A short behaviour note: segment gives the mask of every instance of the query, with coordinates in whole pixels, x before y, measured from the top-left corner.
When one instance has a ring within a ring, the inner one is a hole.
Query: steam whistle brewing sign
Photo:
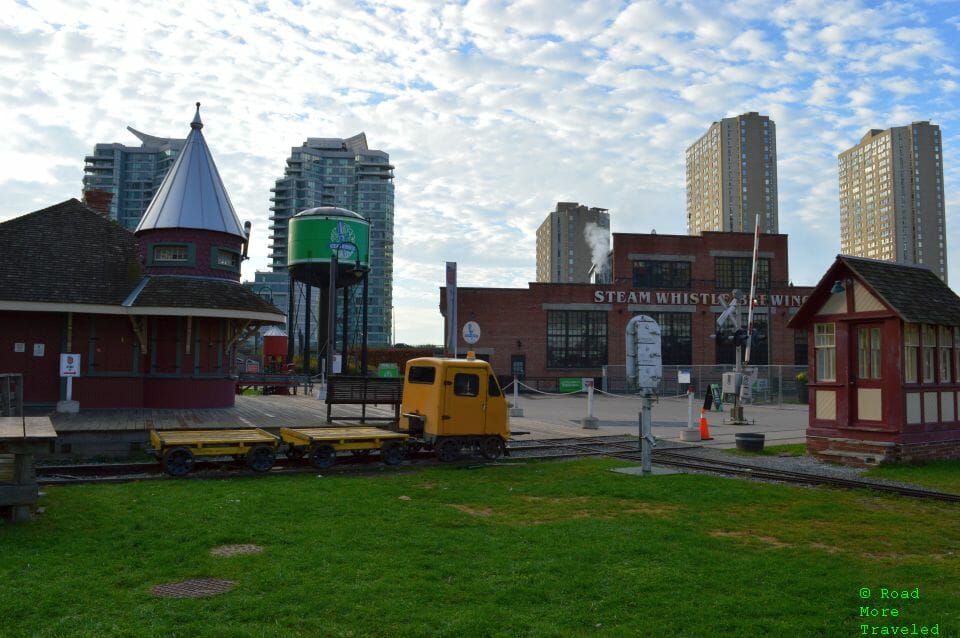
[[[732,294],[724,293],[662,291],[622,290],[595,290],[593,294],[593,303],[622,304],[668,305],[683,305],[724,306],[732,300]],[[798,307],[806,301],[809,295],[757,294],[755,307]],[[737,299],[740,305],[746,309],[747,296],[745,295]]]
[[[294,217],[289,220],[288,265],[305,264],[328,263],[334,254],[340,263],[352,263],[359,261],[362,266],[369,265],[369,222],[363,218],[354,217],[310,215],[302,217]]]

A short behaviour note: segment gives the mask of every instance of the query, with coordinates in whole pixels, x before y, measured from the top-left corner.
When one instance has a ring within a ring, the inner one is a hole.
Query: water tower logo
[[[338,260],[346,260],[353,259],[357,253],[356,236],[352,227],[339,220],[336,225],[331,231],[329,239],[331,240],[329,247],[332,253],[336,254]]]

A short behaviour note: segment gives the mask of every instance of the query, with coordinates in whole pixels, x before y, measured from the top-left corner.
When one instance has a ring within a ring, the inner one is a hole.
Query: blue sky
[[[858,142],[867,130],[927,120],[940,125],[943,134],[948,248],[960,245],[960,1],[875,2],[832,0],[697,2],[566,1],[562,0],[427,2],[280,1],[93,3],[20,0],[0,14],[0,109],[6,134],[0,157],[0,221],[80,195],[83,160],[97,142],[137,143],[126,126],[161,136],[186,136],[195,101],[203,102],[204,132],[239,216],[255,225],[246,278],[266,265],[270,187],[283,173],[285,157],[308,137],[347,137],[364,130],[372,148],[387,151],[396,167],[395,296],[398,341],[441,343],[442,321],[437,308],[445,260],[458,260],[460,285],[516,287],[534,279],[535,229],[559,200],[610,208],[613,232],[686,233],[683,151],[715,120],[754,110],[771,117],[777,125],[780,231],[790,236],[790,278],[797,284],[815,284],[840,249],[836,154]],[[960,257],[949,257],[950,281],[955,290],[960,280]]]

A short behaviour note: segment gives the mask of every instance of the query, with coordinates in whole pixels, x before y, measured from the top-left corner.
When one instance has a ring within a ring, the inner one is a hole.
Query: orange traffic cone
[[[709,431],[708,423],[706,418],[704,409],[701,407],[701,413],[699,422],[699,426],[700,436],[701,440],[712,440]]]

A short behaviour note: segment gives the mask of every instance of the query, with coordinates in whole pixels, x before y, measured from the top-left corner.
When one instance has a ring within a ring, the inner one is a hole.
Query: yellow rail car
[[[379,450],[381,459],[385,464],[394,465],[402,462],[406,454],[406,445],[409,435],[371,427],[307,428],[293,428],[281,427],[280,432],[280,439],[287,444],[286,453],[290,458],[301,458],[307,455],[315,467],[322,469],[328,468],[335,463],[337,451],[349,451],[357,455],[366,454],[373,450]]]
[[[273,466],[279,442],[278,437],[264,430],[257,428],[246,429],[149,431],[153,453],[160,458],[163,468],[169,474],[175,476],[185,475],[192,469],[195,456],[233,456],[238,459],[244,459],[251,469],[258,472],[266,472]]]

